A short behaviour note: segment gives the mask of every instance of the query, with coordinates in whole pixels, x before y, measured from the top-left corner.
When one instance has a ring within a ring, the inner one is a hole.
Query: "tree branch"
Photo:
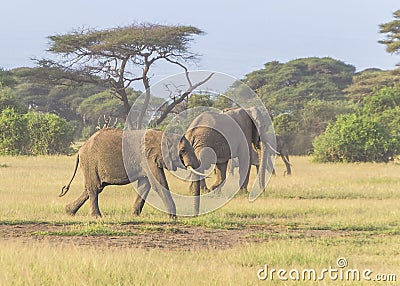
[[[215,73],[212,73],[203,80],[193,85],[190,80],[189,76],[189,72],[185,66],[185,73],[189,84],[189,88],[170,104],[168,105],[160,116],[156,121],[155,124],[158,125],[162,123],[166,118],[168,114],[172,111],[174,107],[180,103],[187,97],[198,87],[209,81],[214,74]]]

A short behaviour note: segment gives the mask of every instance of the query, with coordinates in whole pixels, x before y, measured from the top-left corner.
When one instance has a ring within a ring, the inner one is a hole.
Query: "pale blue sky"
[[[102,0],[92,1],[74,0],[64,1],[46,0],[13,0],[0,3],[0,66],[9,69],[22,66],[34,66],[30,58],[48,56],[45,51],[48,46],[47,36],[55,34],[65,33],[82,26],[98,28],[106,28],[127,25],[133,22],[154,22],[162,24],[176,24],[193,25],[205,31],[207,35],[196,37],[192,50],[203,55],[199,64],[191,69],[209,69],[229,74],[241,78],[253,70],[262,68],[264,63],[274,60],[284,62],[301,57],[320,56],[329,56],[353,65],[359,70],[371,67],[386,69],[393,69],[400,60],[400,56],[392,55],[385,52],[385,47],[376,42],[383,37],[378,32],[378,25],[391,20],[393,11],[400,9],[399,1],[390,0],[284,0],[236,1],[219,1],[215,0],[193,1],[143,1],[121,0],[108,1]],[[171,69],[159,66],[155,72],[161,77],[173,73]]]

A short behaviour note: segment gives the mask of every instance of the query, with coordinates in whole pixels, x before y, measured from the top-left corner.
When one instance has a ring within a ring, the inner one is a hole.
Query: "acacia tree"
[[[385,34],[386,34],[386,39],[378,41],[386,46],[386,50],[389,54],[390,53],[400,54],[400,10],[398,10],[393,13],[394,18],[395,19],[391,21],[380,25],[380,33]]]
[[[125,116],[129,113],[131,105],[128,100],[127,89],[134,81],[141,81],[146,92],[143,108],[138,117],[136,125],[140,127],[150,99],[150,78],[149,74],[151,66],[156,62],[162,60],[181,67],[185,72],[190,87],[172,102],[165,112],[169,112],[195,89],[209,79],[212,75],[198,83],[191,83],[186,65],[199,59],[199,55],[190,51],[190,44],[194,36],[203,34],[203,30],[190,26],[171,26],[145,23],[147,24],[136,24],[128,26],[102,30],[80,29],[67,34],[50,36],[50,46],[48,51],[60,56],[60,60],[56,61],[46,59],[39,61],[40,66],[50,67],[68,73],[70,80],[99,81],[110,86],[115,92],[115,96],[123,102]],[[167,114],[162,114],[160,118],[165,118]]]

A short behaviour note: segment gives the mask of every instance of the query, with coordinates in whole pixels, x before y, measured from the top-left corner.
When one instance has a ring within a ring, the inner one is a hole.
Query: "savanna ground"
[[[251,204],[244,195],[239,195],[226,205],[212,213],[194,218],[182,217],[175,221],[170,220],[167,215],[146,205],[140,218],[132,216],[132,206],[135,196],[132,186],[107,187],[98,199],[103,219],[90,218],[88,206],[84,205],[74,218],[65,214],[64,207],[83,191],[83,179],[81,171],[76,177],[68,194],[62,198],[57,197],[61,187],[68,182],[73,170],[75,157],[54,157],[0,157],[0,285],[269,285],[273,284],[294,285],[310,285],[310,281],[301,277],[302,269],[315,269],[319,277],[322,270],[332,268],[340,269],[337,264],[338,258],[347,258],[348,266],[342,269],[372,270],[371,279],[379,278],[376,274],[396,274],[396,279],[400,282],[400,165],[396,162],[385,164],[313,164],[308,157],[293,157],[293,176],[283,176],[283,163],[277,159],[277,175],[271,179],[265,193]],[[266,264],[270,268],[300,271],[300,281],[293,281],[286,272],[287,281],[279,281],[276,273],[261,282],[257,277],[257,271]],[[325,274],[325,279],[314,282],[320,285],[376,285],[378,281],[346,281],[345,277],[334,281]],[[171,179],[171,188],[187,189],[187,185],[179,184]],[[382,277],[393,280],[393,276]]]

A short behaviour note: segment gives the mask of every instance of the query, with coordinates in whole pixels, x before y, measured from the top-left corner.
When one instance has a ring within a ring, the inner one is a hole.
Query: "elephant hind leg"
[[[97,188],[93,188],[88,190],[89,195],[90,207],[91,211],[91,215],[95,217],[100,217],[102,216],[99,208],[98,201],[98,197],[100,190]]]
[[[98,197],[99,193],[103,190],[104,187],[100,180],[92,180],[88,181],[85,177],[85,189],[89,197],[91,215],[95,217],[100,217],[102,216],[99,208],[98,201]]]
[[[225,183],[227,167],[227,162],[223,162],[225,163],[217,163],[215,169],[217,178],[215,182],[211,187],[211,189],[212,191],[218,188],[222,188],[223,184]]]
[[[67,214],[73,215],[77,214],[76,213],[83,204],[89,199],[89,195],[86,189],[85,189],[83,193],[76,199],[71,203],[66,206],[66,210]]]

